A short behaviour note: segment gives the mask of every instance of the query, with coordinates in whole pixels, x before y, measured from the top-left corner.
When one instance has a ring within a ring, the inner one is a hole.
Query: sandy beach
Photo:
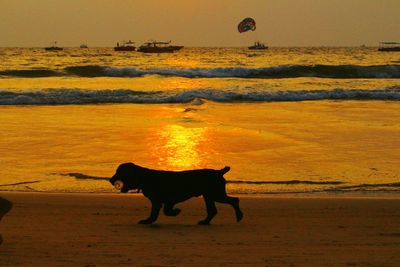
[[[174,219],[161,214],[157,224],[149,226],[138,225],[137,221],[146,217],[149,211],[149,203],[144,197],[132,194],[80,194],[30,193],[2,192],[1,196],[13,202],[13,209],[2,218],[0,230],[3,236],[3,243],[0,248],[0,266],[269,266],[400,266],[400,198],[375,198],[283,197],[241,197],[241,205],[245,215],[244,220],[240,223],[235,223],[233,211],[230,207],[221,204],[217,205],[219,212],[211,226],[199,226],[195,223],[205,215],[204,203],[200,197],[177,205],[182,209],[182,213]]]

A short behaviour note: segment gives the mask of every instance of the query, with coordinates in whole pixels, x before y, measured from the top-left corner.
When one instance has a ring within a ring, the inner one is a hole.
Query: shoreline
[[[239,196],[244,218],[242,222],[236,224],[233,210],[227,205],[217,204],[218,213],[210,226],[200,226],[196,224],[206,213],[203,200],[199,197],[176,205],[183,210],[179,217],[168,217],[161,213],[157,222],[152,225],[140,225],[136,222],[146,217],[150,211],[150,202],[145,198],[136,194],[40,193],[7,193],[1,192],[0,195],[13,203],[13,209],[2,218],[0,229],[4,241],[0,248],[0,266],[269,266],[397,266],[400,262],[400,199],[344,198],[285,198],[277,197],[259,198]]]
[[[268,198],[275,199],[273,198],[296,199],[308,199],[306,198],[315,199],[331,199],[329,198],[336,199],[400,199],[400,193],[399,191],[371,192],[365,191],[367,192],[292,192],[286,193],[282,192],[260,193],[233,193],[227,192],[229,196],[233,196],[241,198],[268,199]],[[99,196],[103,195],[108,196],[112,195],[117,196],[127,196],[144,197],[142,193],[128,192],[130,193],[110,192],[77,192],[69,191],[71,192],[51,191],[32,191],[0,190],[0,196],[3,194],[29,194],[70,195],[95,195]]]

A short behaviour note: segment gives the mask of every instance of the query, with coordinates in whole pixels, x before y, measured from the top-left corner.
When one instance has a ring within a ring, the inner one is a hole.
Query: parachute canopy
[[[238,31],[241,33],[251,30],[254,31],[256,30],[256,23],[254,19],[250,18],[246,18],[240,22],[238,26]]]

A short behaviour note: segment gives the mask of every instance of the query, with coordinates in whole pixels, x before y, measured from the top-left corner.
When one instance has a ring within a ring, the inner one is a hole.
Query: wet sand
[[[96,180],[79,180],[67,174],[77,173],[89,176],[111,177],[118,165],[124,162],[130,162],[153,169],[172,170],[185,170],[201,168],[220,169],[227,165],[232,169],[225,176],[226,180],[257,181],[281,181],[281,184],[227,184],[228,192],[236,193],[293,192],[309,192],[336,189],[340,187],[320,182],[342,182],[344,186],[356,186],[355,190],[364,189],[364,184],[379,185],[366,188],[378,191],[400,190],[397,185],[389,185],[400,181],[400,123],[400,101],[385,102],[380,101],[306,101],[302,102],[257,103],[220,103],[206,102],[202,105],[127,105],[101,105],[27,106],[23,107],[7,106],[0,107],[0,123],[5,130],[0,132],[0,190],[12,191],[77,192],[113,192],[108,182]],[[318,182],[314,184],[293,184],[292,180]],[[184,112],[191,107],[192,111]]]
[[[202,199],[194,199],[178,205],[183,211],[178,217],[167,217],[162,214],[154,226],[138,225],[137,221],[146,217],[150,206],[147,199],[137,195],[105,194],[77,194],[21,193],[2,192],[1,196],[13,202],[13,209],[2,218],[0,229],[4,241],[0,248],[0,266],[269,266],[400,266],[400,198],[338,198],[265,197],[261,198],[249,197],[241,197],[241,205],[245,215],[244,220],[240,223],[235,223],[233,210],[229,207],[221,204],[217,205],[219,212],[211,226],[199,226],[195,223],[204,217],[205,211]]]

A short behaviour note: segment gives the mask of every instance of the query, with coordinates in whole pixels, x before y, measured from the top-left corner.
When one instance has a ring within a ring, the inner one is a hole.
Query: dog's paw
[[[198,225],[208,225],[211,223],[207,220],[202,220],[198,222]]]
[[[140,224],[151,224],[154,222],[152,220],[146,219],[145,220],[141,220],[137,223]]]
[[[237,222],[240,222],[243,218],[243,214],[240,210],[236,215]]]

